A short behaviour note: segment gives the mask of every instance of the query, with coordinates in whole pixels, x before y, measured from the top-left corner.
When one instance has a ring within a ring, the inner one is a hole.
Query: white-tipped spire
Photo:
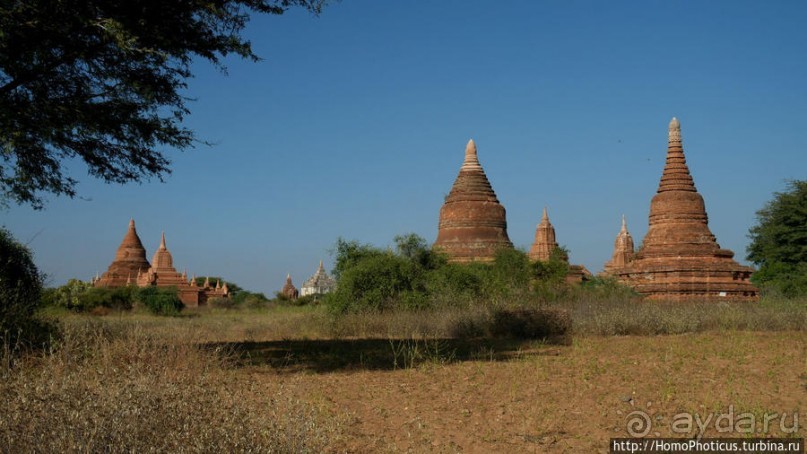
[[[676,117],[673,117],[669,124],[669,142],[681,142],[681,128],[680,123]]]
[[[135,222],[133,218],[130,218],[129,227],[130,229],[134,229],[135,227]]]
[[[481,169],[481,165],[479,163],[476,146],[473,140],[474,139],[470,139],[466,146],[465,159],[461,169],[468,169],[472,170],[477,169]]]
[[[628,232],[627,231],[626,222],[626,218],[624,214],[622,216],[622,223],[620,233]]]

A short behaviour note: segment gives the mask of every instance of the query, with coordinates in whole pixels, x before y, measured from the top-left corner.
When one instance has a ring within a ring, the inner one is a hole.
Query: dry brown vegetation
[[[0,413],[0,440],[4,452],[97,452],[101,451],[140,452],[155,450],[163,452],[192,451],[228,452],[246,450],[292,452],[321,452],[338,430],[337,419],[321,413],[322,409],[289,394],[282,385],[256,382],[232,367],[230,352],[205,349],[181,319],[157,319],[150,325],[137,319],[97,319],[80,317],[65,323],[63,340],[50,351],[28,357],[4,370],[0,390],[4,403]]]
[[[65,338],[47,352],[29,355],[1,369],[0,445],[4,452],[57,451],[160,451],[401,452],[607,452],[607,438],[626,435],[626,416],[639,408],[653,417],[652,435],[671,436],[670,420],[676,413],[750,413],[761,419],[764,414],[803,412],[807,405],[807,305],[802,301],[767,301],[760,304],[665,304],[581,299],[541,306],[550,313],[571,314],[573,338],[560,343],[489,336],[496,317],[486,309],[349,314],[335,319],[322,308],[275,308],[268,310],[199,310],[176,318],[114,312],[103,317],[58,314]],[[794,435],[774,425],[762,435],[804,436],[804,420]],[[719,436],[713,424],[705,435]]]

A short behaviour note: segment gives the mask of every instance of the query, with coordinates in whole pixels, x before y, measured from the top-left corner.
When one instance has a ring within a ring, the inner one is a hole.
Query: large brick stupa
[[[687,165],[682,145],[680,123],[674,117],[669,125],[669,133],[666,163],[657,192],[651,201],[648,230],[641,247],[627,264],[620,266],[619,260],[611,260],[605,271],[651,299],[680,300],[754,300],[758,298],[758,290],[748,281],[753,269],[735,262],[732,251],[720,247],[708,226],[708,219],[703,198],[697,191]],[[629,250],[614,251],[626,259],[630,257]],[[616,247],[625,246],[618,236]]]
[[[132,218],[129,223],[128,229],[120,245],[117,250],[113,261],[108,268],[96,281],[96,286],[111,287],[118,287],[127,285],[137,278],[140,272],[145,272],[151,267],[146,257],[146,251],[137,233],[135,226],[135,222]]]
[[[440,211],[437,239],[434,244],[434,248],[446,253],[451,262],[489,262],[493,260],[497,251],[502,248],[512,248],[513,246],[508,236],[505,208],[500,204],[482,167],[479,162],[475,143],[471,139],[466,146],[465,158],[455,182]]]

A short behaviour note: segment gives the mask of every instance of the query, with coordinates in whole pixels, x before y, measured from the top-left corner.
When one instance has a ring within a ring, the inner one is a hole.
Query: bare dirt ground
[[[607,452],[609,437],[628,437],[629,414],[641,410],[651,421],[648,436],[695,437],[699,421],[705,426],[704,436],[744,437],[749,429],[757,436],[805,436],[807,423],[807,335],[803,332],[754,332],[730,331],[668,336],[636,337],[579,337],[567,346],[524,343],[505,352],[479,345],[477,352],[452,354],[452,345],[443,345],[424,361],[408,368],[404,357],[387,367],[362,367],[363,356],[372,357],[375,349],[412,348],[384,340],[372,345],[358,344],[338,347],[360,359],[336,363],[328,351],[313,352],[310,344],[297,350],[275,345],[283,361],[271,361],[257,350],[271,346],[255,346],[250,362],[237,374],[269,392],[291,396],[309,403],[341,421],[341,433],[331,448],[335,452],[580,452]],[[687,414],[693,430],[683,433],[686,426],[673,426],[673,421],[686,422]],[[762,424],[767,414],[768,428]]]

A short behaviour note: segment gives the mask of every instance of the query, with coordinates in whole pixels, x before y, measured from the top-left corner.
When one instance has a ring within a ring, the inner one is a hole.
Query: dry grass
[[[748,331],[807,331],[807,300],[766,299],[759,303],[727,303],[683,302],[656,302],[629,300],[609,300],[601,302],[595,301],[577,300],[557,303],[557,306],[569,310],[573,321],[574,335],[653,335],[676,334],[711,331],[739,330]]]
[[[570,348],[515,340],[489,341],[472,338],[489,335],[495,312],[485,308],[353,314],[333,319],[324,308],[275,308],[271,310],[197,310],[175,317],[113,312],[102,317],[59,314],[65,338],[53,350],[0,366],[0,449],[4,452],[61,451],[247,451],[318,452],[339,447],[374,448],[354,437],[383,433],[410,422],[397,416],[377,423],[372,419],[377,411],[404,412],[413,405],[388,389],[390,382],[374,370],[408,369],[411,375],[395,375],[399,381],[430,374],[428,380],[416,386],[425,390],[413,402],[437,418],[417,430],[438,441],[461,428],[438,429],[456,413],[491,432],[485,440],[494,451],[512,442],[493,431],[502,415],[482,394],[491,393],[507,399],[507,411],[531,416],[534,428],[500,429],[516,439],[523,433],[542,441],[557,429],[560,440],[584,428],[552,423],[531,410],[535,399],[561,422],[567,405],[581,388],[590,393],[578,403],[586,406],[605,395],[611,403],[589,418],[599,429],[596,440],[621,427],[626,404],[619,404],[622,394],[644,395],[667,416],[680,410],[703,411],[735,404],[749,410],[791,411],[802,408],[803,401],[778,394],[804,392],[807,301],[766,300],[759,304],[653,303],[615,298],[597,300],[581,299],[551,305],[570,314],[575,340]],[[709,372],[707,392],[681,395],[691,377],[709,371],[714,357],[722,365],[718,372]],[[480,373],[484,379],[478,400],[456,409],[441,393],[456,392],[458,396],[476,396],[480,391],[472,387]],[[599,336],[694,333],[701,334],[653,339],[642,337],[603,338]],[[628,386],[641,363],[648,385],[632,390]],[[419,444],[386,437],[397,448],[436,446]],[[559,366],[564,376],[583,377],[579,383],[553,379]],[[374,395],[363,397],[367,385],[360,380],[378,380]],[[649,350],[634,358],[626,353],[636,345],[647,345]],[[527,387],[516,391],[498,384],[517,384],[534,375]],[[478,441],[472,430],[457,445],[472,446]],[[345,412],[363,419],[346,428]],[[714,351],[697,350],[707,339]],[[761,388],[767,397],[748,400]],[[558,397],[535,390],[557,389]],[[349,398],[336,397],[350,385]],[[432,410],[429,402],[445,402]],[[763,357],[755,342],[765,345]],[[584,447],[596,446],[590,436]],[[373,400],[388,393],[388,400]],[[318,389],[333,384],[332,391]]]
[[[211,451],[215,452],[240,451],[321,452],[338,433],[338,424],[318,407],[289,397],[282,387],[260,385],[231,368],[228,352],[204,350],[182,336],[191,333],[173,319],[174,333],[170,334],[160,319],[150,326],[124,317],[118,320],[109,317],[103,321],[75,320],[65,324],[64,341],[50,352],[24,358],[12,368],[3,370],[0,391],[4,405],[0,407],[0,444],[3,452],[78,452]]]

